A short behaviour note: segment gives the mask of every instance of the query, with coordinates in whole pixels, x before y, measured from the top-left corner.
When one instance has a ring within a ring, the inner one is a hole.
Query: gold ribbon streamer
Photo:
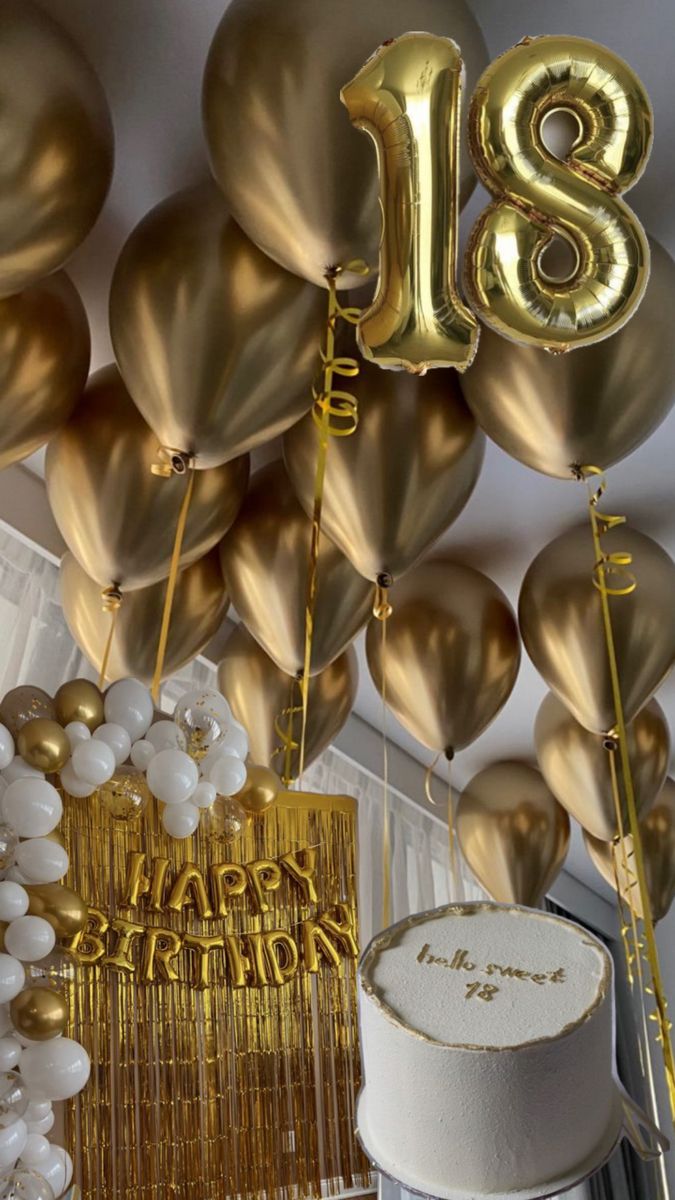
[[[624,553],[605,554],[600,538],[610,529],[625,522],[625,517],[600,513],[597,506],[606,489],[604,473],[596,466],[584,465],[577,472],[588,484],[588,506],[595,556],[593,579],[600,596],[602,617],[616,720],[615,735],[618,743],[629,821],[646,944],[646,960],[649,966],[652,986],[645,989],[654,999],[656,1010],[648,1016],[658,1027],[657,1041],[662,1048],[672,1118],[675,1125],[675,1064],[670,1034],[672,1025],[668,1017],[668,1004],[663,983],[646,878],[640,829],[633,785],[618,667],[609,600],[610,596],[626,596],[637,588],[637,579],[625,569],[631,564],[631,555]],[[625,582],[617,586],[607,586],[607,575],[624,574]],[[596,478],[595,491],[591,478]]]
[[[383,819],[382,844],[382,928],[386,929],[391,923],[391,842],[387,720],[386,681],[387,677],[387,622],[393,611],[387,590],[392,581],[388,579],[386,584],[377,582],[373,607],[373,615],[381,624],[381,674],[382,678],[381,691],[381,709],[383,768]]]
[[[102,690],[104,686],[115,632],[117,617],[122,601],[122,593],[115,584],[101,591],[102,610],[110,614],[110,625],[101,661],[98,682],[99,690]]]
[[[167,479],[171,474],[187,474],[187,485],[178,517],[166,592],[151,691],[154,703],[158,703],[162,675],[168,639],[175,590],[180,564],[180,559],[188,514],[194,487],[195,471],[193,462],[188,456],[176,451],[160,448],[157,462],[152,465],[152,472]]]
[[[289,788],[294,782],[292,762],[293,751],[299,749],[299,744],[294,738],[294,715],[302,711],[302,704],[294,704],[294,690],[300,681],[292,676],[290,680],[289,702],[274,721],[274,729],[281,742],[272,752],[271,759],[283,753],[284,759],[281,778],[283,783]],[[286,719],[286,726],[282,724]]]

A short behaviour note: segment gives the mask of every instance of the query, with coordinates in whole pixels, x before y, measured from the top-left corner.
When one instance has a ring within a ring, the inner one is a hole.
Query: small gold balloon
[[[205,829],[210,841],[214,843],[230,843],[242,834],[247,823],[247,814],[244,808],[237,798],[231,797],[217,796],[211,808],[205,811],[202,818]]]
[[[267,767],[255,764],[248,766],[247,782],[238,794],[234,798],[249,815],[259,816],[265,813],[274,802],[281,788],[281,780],[275,772]]]
[[[54,700],[42,689],[31,684],[18,686],[6,694],[0,705],[0,722],[6,726],[14,738],[18,737],[19,730],[28,722],[41,717],[52,721],[56,715]]]
[[[101,805],[115,821],[130,822],[140,817],[145,810],[149,801],[150,795],[144,772],[135,767],[127,765],[117,770],[107,782],[99,788],[98,795]]]
[[[67,1027],[69,1008],[67,998],[52,986],[35,986],[25,987],[10,1003],[10,1014],[13,1026],[17,1032],[33,1041],[46,1041],[61,1035]]]
[[[28,914],[41,917],[51,925],[58,939],[68,939],[73,937],[84,928],[87,920],[88,910],[86,903],[74,890],[59,883],[47,883],[49,884],[25,885],[29,898]]]
[[[19,755],[31,766],[46,773],[52,773],[60,770],[69,759],[71,751],[69,740],[62,726],[56,721],[44,717],[40,717],[25,723],[18,732],[17,747]]]
[[[63,726],[75,721],[83,722],[92,732],[104,722],[104,714],[103,697],[98,687],[91,681],[84,679],[77,679],[66,682],[58,689],[54,701],[57,718]]]

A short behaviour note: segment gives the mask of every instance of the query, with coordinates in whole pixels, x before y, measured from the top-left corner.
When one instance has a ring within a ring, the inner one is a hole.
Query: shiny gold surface
[[[24,458],[45,443],[70,415],[85,385],[89,366],[90,341],[87,317],[79,294],[65,273],[59,273],[31,285],[22,294],[0,299],[0,470]]]
[[[361,359],[358,377],[349,383],[358,403],[359,423],[354,436],[332,439],[327,458],[322,511],[322,527],[363,576],[374,581],[382,572],[397,578],[422,556],[458,516],[471,495],[481,469],[485,442],[466,408],[453,372],[433,372],[423,377],[381,369]],[[311,515],[313,502],[313,473],[317,440],[315,424],[310,414],[288,431],[284,439],[284,458],[292,484],[306,512]],[[352,352],[352,334],[340,344],[340,353]]]
[[[458,803],[456,818],[457,832],[463,855],[481,884],[496,901],[535,907],[539,905],[562,868],[569,847],[570,824],[568,815],[555,799],[537,770],[523,762],[503,761],[491,765],[476,775],[465,788]]]
[[[64,727],[74,721],[83,722],[92,733],[104,720],[104,705],[101,690],[92,682],[86,679],[74,679],[66,682],[57,690],[54,701],[57,718]]]
[[[162,444],[193,454],[199,467],[215,467],[280,434],[311,406],[311,378],[316,368],[324,318],[325,296],[264,256],[244,235],[229,214],[215,184],[211,183],[175,194],[152,210],[135,229],[122,251],[112,281],[110,304],[111,335],[120,371],[139,410]]]
[[[474,225],[466,253],[465,286],[474,309],[485,324],[516,341],[557,351],[588,345],[617,331],[633,314],[642,297],[649,273],[649,246],[639,221],[619,196],[639,179],[650,155],[653,133],[653,113],[642,82],[621,58],[593,41],[570,36],[529,37],[493,61],[483,74],[474,93],[469,112],[469,142],[475,170],[495,199]],[[545,146],[541,124],[548,113],[561,110],[574,114],[580,132],[564,162]],[[550,277],[541,257],[554,234],[570,245],[576,264],[568,278]]]
[[[39,717],[25,723],[18,732],[17,743],[17,753],[31,766],[46,773],[57,772],[70,759],[71,749],[69,739],[59,722],[48,718]]]
[[[102,206],[110,184],[113,162],[113,131],[105,95],[93,71],[69,36],[30,0],[3,0],[0,46],[0,111],[2,115],[2,153],[0,157],[0,297],[19,292],[32,282],[61,266],[90,230]]]
[[[110,365],[95,373],[69,422],[49,444],[46,462],[46,482],[52,511],[64,539],[84,570],[103,587],[116,583],[125,591],[155,583],[168,574],[178,516],[186,485],[185,477],[175,474],[161,479],[150,470],[157,457],[158,441],[129,398],[116,367]],[[202,556],[220,539],[236,517],[248,480],[248,460],[245,456],[212,471],[197,471],[181,559],[183,567]]]
[[[356,76],[342,88],[341,98],[355,127],[371,135],[378,164],[382,220],[378,286],[374,301],[359,321],[358,342],[364,356],[382,367],[421,371],[431,367],[454,367],[463,372],[474,357],[478,339],[478,322],[460,297],[457,287],[457,235],[459,212],[460,137],[463,66],[460,48],[449,38],[422,33],[409,33],[388,41],[372,53]]]
[[[406,729],[428,748],[438,751],[460,750],[472,742],[491,722],[508,699],[515,682],[520,661],[520,646],[515,618],[505,596],[491,580],[471,568],[440,558],[425,562],[393,586],[388,595],[394,611],[387,621],[386,669],[386,703]],[[368,665],[377,690],[383,690],[381,623],[373,619],[367,628],[366,642]]]
[[[305,655],[305,618],[312,523],[298,503],[282,463],[274,462],[255,474],[238,518],[221,545],[221,561],[227,589],[240,618],[274,662],[289,675],[296,675],[303,667]],[[326,536],[320,538],[312,639],[311,674],[319,673],[343,652],[367,621],[372,605],[372,588]],[[308,485],[313,489],[311,472]]]
[[[54,930],[58,939],[71,939],[83,929],[87,918],[87,906],[79,895],[70,888],[60,883],[24,885],[29,895],[29,905],[28,912],[32,915],[39,916],[48,921]]]
[[[276,772],[267,767],[252,763],[247,766],[248,773],[245,786],[235,797],[247,813],[254,816],[262,816],[275,801],[282,787],[281,780]]]
[[[340,90],[382,42],[415,29],[452,37],[461,48],[467,69],[468,94],[488,60],[484,40],[467,4],[457,0],[344,0],[335,5],[314,0],[237,0],[229,6],[213,40],[206,67],[203,98],[204,126],[212,167],[234,216],[255,243],[284,266],[322,286],[326,268],[360,258],[377,266],[380,225],[377,201],[377,171],[372,148],[354,131],[340,102]],[[462,202],[469,197],[474,180],[466,151],[459,164]],[[358,286],[362,280],[346,271],[339,286]]]
[[[649,811],[640,822],[640,827],[646,879],[653,920],[657,923],[667,915],[675,896],[675,781],[668,778],[660,795]],[[643,917],[641,901],[637,882],[631,836],[627,835],[624,839],[628,872],[624,869],[622,852],[619,848],[616,855],[617,874],[623,898],[631,907],[639,918]],[[609,885],[616,889],[616,878],[612,861],[612,848],[610,844],[584,833],[585,844],[593,863]]]
[[[69,1015],[68,1001],[65,995],[54,987],[33,985],[25,988],[10,1002],[10,1012],[12,1023],[17,1032],[33,1041],[46,1041],[65,1033]]]
[[[608,753],[615,755],[621,800],[623,829],[628,829],[628,814],[616,749],[608,752],[601,734],[590,732],[582,727],[554,694],[550,693],[540,706],[535,723],[534,738],[539,766],[548,786],[561,804],[591,835],[607,842],[619,835]],[[631,771],[637,808],[641,815],[648,811],[663,787],[669,762],[670,736],[664,712],[656,701],[652,700],[637,715],[627,728]]]
[[[219,628],[230,603],[220,569],[218,553],[215,549],[180,572],[177,579],[163,671],[164,676],[171,675],[200,653]],[[130,675],[148,684],[153,677],[166,584],[164,580],[125,594],[115,620],[115,626],[106,672],[108,682]],[[66,621],[74,640],[95,668],[99,670],[111,622],[111,614],[102,608],[100,587],[83,570],[73,555],[68,552],[62,559],[60,571],[60,594]]]
[[[612,730],[616,720],[602,620],[600,595],[593,581],[595,554],[590,529],[578,526],[561,535],[542,550],[529,567],[520,592],[519,619],[524,644],[533,663],[548,684],[586,729],[600,734]],[[653,695],[675,662],[675,564],[656,542],[624,524],[602,535],[605,553],[623,552],[633,555],[630,567],[607,576],[607,585],[620,587],[630,573],[638,583],[632,594],[608,597],[612,622],[625,719],[629,723]]]
[[[243,626],[238,626],[226,643],[224,656],[218,668],[219,686],[228,699],[236,718],[244,725],[249,736],[250,753],[254,762],[269,766],[281,775],[285,769],[284,736],[290,727],[292,731],[291,776],[297,778],[300,735],[299,687],[277,667]],[[355,699],[358,680],[356,653],[350,648],[323,671],[310,678],[308,716],[305,746],[305,766],[309,765],[333,740],[346,722]],[[292,706],[297,710],[289,714],[287,710]]]
[[[58,714],[54,702],[47,692],[40,688],[33,685],[28,684],[18,686],[10,690],[0,701],[0,722],[6,726],[14,739],[18,738],[19,731],[27,723],[39,718],[43,718],[52,721]]]
[[[462,382],[462,391],[475,417],[488,435],[509,454],[536,470],[563,478],[571,478],[571,466],[592,463],[605,469],[635,450],[665,418],[675,400],[675,359],[663,351],[671,336],[670,314],[675,304],[675,265],[667,252],[651,238],[651,273],[641,305],[628,323],[614,337],[564,355],[549,355],[534,347],[514,344],[487,328],[482,331],[478,354]]]

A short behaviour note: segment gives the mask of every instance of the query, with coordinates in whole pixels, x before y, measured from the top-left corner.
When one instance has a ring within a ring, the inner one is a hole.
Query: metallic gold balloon
[[[562,868],[569,847],[570,823],[567,813],[556,801],[538,771],[524,762],[504,761],[495,763],[478,773],[463,790],[457,807],[456,828],[462,852],[474,874],[493,899],[501,903],[515,903],[537,908]]]
[[[614,336],[566,355],[549,355],[533,347],[514,344],[487,328],[482,331],[478,355],[462,381],[462,390],[472,412],[489,437],[516,459],[545,474],[573,479],[571,467],[590,463],[605,469],[635,450],[665,418],[675,399],[675,359],[662,351],[672,335],[669,315],[675,306],[675,263],[659,244],[651,239],[651,274],[642,303],[630,321]]]
[[[0,297],[16,293],[62,265],[90,230],[98,215],[110,185],[113,162],[113,131],[106,99],[96,76],[74,41],[31,0],[3,0],[0,46],[0,111],[2,115],[2,152],[0,160]]]
[[[72,889],[59,883],[24,885],[29,896],[29,914],[44,918],[52,926],[58,939],[70,940],[84,928],[87,920],[88,908],[84,900]]]
[[[290,714],[292,741],[289,776],[297,778],[301,720],[299,689],[292,679],[277,667],[243,626],[238,626],[228,639],[218,671],[218,685],[227,697],[235,716],[247,730],[253,762],[269,766],[281,776],[285,770],[284,739],[288,737],[290,706],[296,710]],[[305,754],[305,765],[309,765],[334,739],[345,724],[355,700],[358,681],[358,666],[354,650],[350,648],[324,670],[310,679]]]
[[[637,76],[621,58],[591,40],[566,36],[527,38],[492,62],[482,76],[469,106],[469,144],[476,172],[494,198],[475,224],[466,253],[465,287],[475,311],[485,323],[506,337],[555,352],[592,344],[614,333],[631,317],[640,302],[649,276],[649,246],[639,221],[619,196],[637,182],[648,160],[653,136],[653,116],[647,93]],[[546,148],[541,128],[547,114],[562,109],[575,115],[579,134],[564,162]],[[570,245],[575,261],[572,271],[561,278],[550,276],[543,255],[554,234]]]
[[[68,1024],[69,1008],[67,997],[53,986],[32,985],[25,988],[10,1002],[10,1017],[15,1030],[32,1041],[47,1041],[64,1033]]]
[[[311,386],[325,325],[325,296],[272,262],[246,238],[229,214],[215,184],[211,183],[176,194],[151,211],[132,233],[123,250],[113,277],[110,304],[111,334],[120,371],[140,412],[163,444],[195,454],[198,467],[215,467],[277,436],[302,415],[312,403]]]
[[[90,340],[86,313],[78,293],[66,274],[60,272],[33,284],[20,294],[0,299],[0,470],[24,458],[43,445],[68,418],[85,385],[89,366]]]
[[[104,810],[116,821],[128,823],[138,820],[145,810],[150,800],[150,793],[144,772],[128,763],[117,769],[109,781],[98,789],[98,800]]]
[[[279,668],[292,676],[303,669],[305,650],[305,619],[308,566],[313,524],[298,503],[282,463],[275,462],[257,472],[236,522],[221,545],[221,561],[226,585],[240,618]],[[323,535],[319,544],[318,585],[312,644],[311,674],[319,673],[343,652],[367,621],[372,605],[372,589],[331,541]]]
[[[221,572],[218,551],[214,549],[203,558],[180,571],[177,578],[163,672],[164,677],[171,675],[200,653],[217,631],[225,615],[229,602]],[[164,581],[124,594],[116,616],[106,675],[110,681],[130,676],[149,684],[153,676],[166,587]],[[72,554],[68,553],[62,559],[60,571],[60,592],[65,618],[74,640],[95,668],[99,668],[110,628],[111,614],[102,608],[100,586],[88,577]]]
[[[235,797],[247,813],[254,816],[263,815],[273,804],[282,786],[280,778],[274,771],[267,767],[250,763],[247,769],[248,773],[245,786]]]
[[[57,718],[63,726],[75,721],[84,723],[91,732],[104,722],[104,705],[102,693],[94,683],[86,679],[69,680],[60,687],[55,695],[54,704]]]
[[[541,550],[528,569],[520,592],[519,617],[523,642],[537,670],[580,723],[591,732],[604,733],[613,729],[616,721],[599,594],[593,580],[595,554],[589,525],[572,528]],[[638,583],[632,594],[609,598],[625,719],[629,723],[652,696],[675,663],[675,564],[656,542],[626,525],[617,526],[602,537],[604,551],[608,554],[625,552],[633,556],[627,569]],[[627,575],[621,574],[607,585],[620,587]]]
[[[186,491],[185,476],[157,477],[151,469],[157,459],[158,441],[133,404],[114,365],[94,373],[71,419],[49,444],[46,463],[47,488],[52,511],[64,539],[84,570],[103,587],[114,584],[127,591],[157,582],[168,574],[179,512]],[[248,460],[245,456],[214,470],[196,472],[180,564],[184,566],[203,556],[226,532],[240,507],[248,479]]]
[[[669,778],[656,802],[640,822],[640,827],[647,888],[654,921],[660,921],[667,915],[675,896],[675,781]],[[619,844],[616,853],[616,877],[612,860],[613,852],[610,844],[592,837],[585,831],[584,836],[586,847],[595,866],[608,883],[615,889],[617,876],[623,898],[632,908],[638,917],[642,919],[642,906],[635,873],[632,839],[628,834],[624,840],[628,872],[624,869],[623,851]]]
[[[554,694],[550,693],[543,701],[536,718],[534,736],[539,766],[546,783],[560,803],[592,836],[608,842],[619,834],[612,784],[610,753],[614,760],[621,803],[623,830],[629,826],[619,755],[616,748],[608,749],[605,738],[582,727]],[[670,736],[664,712],[654,699],[642,709],[627,727],[629,754],[638,813],[646,813],[662,789],[668,767],[670,748]]]
[[[365,357],[384,367],[423,371],[430,367],[453,367],[463,372],[473,359],[478,341],[478,322],[457,291],[457,227],[459,211],[459,162],[463,65],[459,46],[449,38],[422,33],[407,33],[398,38],[390,38],[374,52],[340,94],[354,126],[371,136],[378,162],[382,227],[379,256],[379,283],[374,301],[358,322],[358,342]]]
[[[301,0],[235,0],[228,7],[215,36],[206,66],[203,97],[204,128],[213,170],[235,218],[251,239],[277,262],[320,285],[328,267],[361,258],[376,268],[380,227],[377,197],[377,171],[372,148],[353,130],[340,102],[340,90],[381,42],[415,29],[452,37],[461,48],[466,65],[469,91],[488,60],[482,35],[464,0],[342,0],[337,4]],[[460,161],[461,200],[467,200],[474,184],[467,153]],[[342,286],[359,285],[363,280],[346,271],[339,281]]]
[[[465,406],[454,375],[441,371],[418,378],[404,372],[384,371],[361,360],[359,375],[349,387],[358,400],[359,424],[354,436],[332,438],[327,458],[321,526],[363,576],[374,581],[382,574],[397,578],[410,568],[455,520],[471,496],[484,459],[484,440]],[[286,469],[305,512],[312,516],[317,438],[316,423],[310,414],[288,431],[283,441]]]
[[[17,743],[18,754],[31,766],[46,773],[52,773],[60,770],[70,758],[71,750],[70,743],[64,729],[58,721],[45,718],[36,718],[25,723],[18,732]]]
[[[27,722],[40,718],[52,721],[58,714],[55,707],[55,701],[42,689],[28,683],[14,688],[8,692],[0,703],[0,722],[7,727],[16,741],[20,730]]]
[[[520,662],[520,646],[515,618],[505,596],[490,579],[469,567],[440,558],[424,562],[395,585],[388,594],[394,612],[387,621],[386,644],[386,703],[409,732],[430,749],[459,751],[469,744],[488,726],[506,702],[514,686]],[[381,621],[372,619],[367,629],[366,646],[368,665],[375,685],[381,693],[383,678],[383,649]]]

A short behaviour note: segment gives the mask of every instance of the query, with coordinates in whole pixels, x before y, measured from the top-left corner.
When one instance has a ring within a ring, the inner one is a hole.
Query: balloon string
[[[432,787],[434,770],[444,754],[448,762],[448,782],[447,807],[449,860],[450,869],[452,900],[464,899],[463,884],[459,868],[459,864],[455,826],[450,764],[454,756],[453,751],[449,748],[445,751],[439,751],[426,769],[424,779],[424,789],[426,798],[430,805],[437,807],[437,802],[433,795]]]
[[[110,615],[110,623],[100,667],[98,683],[99,690],[103,689],[105,683],[111,650],[113,642],[117,619],[122,600],[122,592],[114,585],[103,590],[101,594],[102,610]]]
[[[289,697],[288,704],[274,721],[274,729],[281,742],[272,752],[271,758],[274,759],[278,754],[284,753],[284,761],[281,778],[283,783],[288,787],[294,782],[292,759],[293,751],[299,749],[299,744],[294,738],[294,715],[302,711],[302,705],[294,705],[294,690],[299,681],[291,676],[290,680]],[[284,718],[286,722],[284,727]]]
[[[597,507],[606,487],[603,471],[593,466],[583,466],[578,470],[588,487],[588,510],[595,554],[593,581],[599,593],[616,723],[614,733],[618,743],[624,789],[627,805],[646,945],[646,961],[650,969],[651,987],[644,990],[653,996],[656,1008],[649,1017],[657,1026],[657,1042],[661,1044],[672,1118],[675,1125],[675,1063],[670,1034],[673,1026],[668,1017],[668,1004],[663,983],[646,876],[643,850],[632,776],[618,666],[609,599],[610,595],[625,596],[634,591],[637,585],[635,577],[624,570],[632,561],[630,553],[605,554],[601,537],[610,529],[625,522],[625,518],[605,515],[599,512]],[[618,587],[607,587],[607,575],[624,573],[627,581]],[[596,489],[591,482],[592,478],[596,479]]]
[[[168,579],[152,684],[151,690],[153,701],[157,704],[158,700],[168,640],[175,589],[180,566],[180,559],[188,514],[193,492],[195,477],[195,468],[190,466],[187,470],[187,485],[179,513]]]
[[[387,622],[393,611],[388,598],[387,588],[378,583],[376,587],[373,608],[373,615],[381,624],[381,719],[383,770],[383,817],[382,840],[382,928],[387,929],[392,919],[391,906],[391,816],[390,811],[387,715]]]

